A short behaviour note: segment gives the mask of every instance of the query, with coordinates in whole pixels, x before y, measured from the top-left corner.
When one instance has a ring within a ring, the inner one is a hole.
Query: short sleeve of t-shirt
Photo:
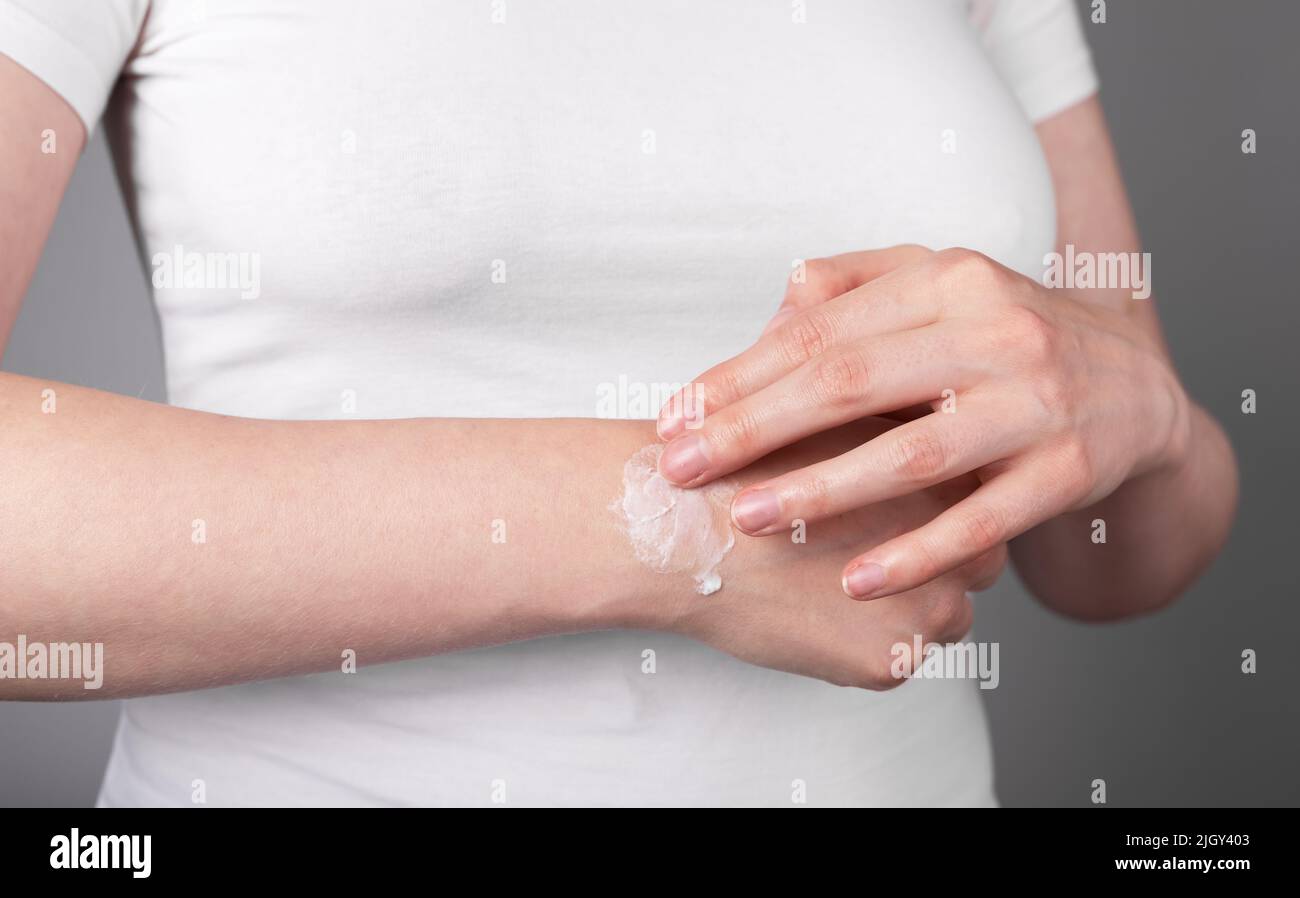
[[[1040,121],[1089,96],[1097,90],[1098,82],[1091,56],[1073,0],[972,0],[972,21],[981,30],[986,51],[1003,79],[1007,83],[1031,121]]]
[[[64,98],[80,116],[89,134],[100,117],[115,83],[138,38],[150,0],[0,0],[0,51],[34,74]]]

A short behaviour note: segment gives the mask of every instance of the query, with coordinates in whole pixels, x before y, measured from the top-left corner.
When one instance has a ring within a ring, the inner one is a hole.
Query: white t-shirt
[[[440,2],[408,0],[0,0],[0,49],[53,86],[92,128],[103,114],[161,314],[170,402],[185,407],[253,417],[600,416],[611,392],[626,389],[636,415],[635,385],[680,383],[750,344],[777,305],[794,260],[902,242],[973,247],[1030,274],[1055,240],[1051,183],[1031,125],[1095,91],[1090,58],[1069,0],[819,0],[807,3],[691,0]],[[199,779],[208,805],[492,804],[791,804],[992,804],[989,735],[974,681],[914,681],[886,694],[852,690],[744,664],[698,643],[662,634],[615,632],[556,638],[363,669],[127,702],[99,803],[189,805]],[[241,260],[242,286],[169,279],[154,254]],[[644,650],[655,650],[655,673],[643,673]]]

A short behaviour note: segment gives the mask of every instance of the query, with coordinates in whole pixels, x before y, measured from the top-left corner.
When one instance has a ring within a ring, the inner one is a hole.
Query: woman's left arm
[[[1006,541],[1029,588],[1047,605],[1073,617],[1100,620],[1147,612],[1171,601],[1205,568],[1225,541],[1236,503],[1236,467],[1222,429],[1186,396],[1172,366],[1150,298],[1134,298],[1136,285],[1054,290],[968,250],[905,246],[816,260],[790,287],[779,313],[754,347],[706,372],[660,413],[659,434],[671,442],[660,459],[663,476],[683,486],[700,486],[788,443],[863,416],[897,412],[927,402],[933,410],[836,458],[747,487],[733,501],[733,522],[754,537],[784,532],[794,521],[821,519],[974,471],[984,485],[929,523],[861,554],[844,569],[844,589],[856,599],[875,599],[913,588]],[[1038,126],[1058,197],[1058,244],[1074,253],[1125,254],[1139,251],[1137,233],[1098,101],[1094,96]],[[1093,541],[1097,519],[1105,520],[1106,542]]]
[[[1095,620],[1117,618],[1157,609],[1174,600],[1209,564],[1226,541],[1238,498],[1237,469],[1231,446],[1221,427],[1204,409],[1184,397],[1187,426],[1166,463],[1145,474],[1128,479],[1110,495],[1091,506],[1054,517],[1010,542],[1015,567],[1031,591],[1046,605],[1073,617]],[[1139,253],[1141,244],[1100,104],[1095,96],[1041,123],[1037,129],[1052,175],[1057,204],[1059,254],[1072,244],[1076,253]],[[1161,333],[1153,298],[1132,299],[1132,290],[1091,288],[1074,292],[1078,301],[1104,303],[1126,315],[1133,327],[1154,341],[1172,372],[1172,364]],[[1106,522],[1106,543],[1094,543],[1090,536],[1096,519]]]

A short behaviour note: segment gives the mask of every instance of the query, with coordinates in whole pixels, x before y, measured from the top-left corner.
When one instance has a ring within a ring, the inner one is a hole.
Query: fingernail
[[[660,438],[666,441],[674,439],[688,429],[698,429],[704,419],[704,385],[700,383],[690,383],[672,396],[661,408],[656,425],[656,430]]]
[[[732,519],[739,528],[747,533],[756,535],[777,522],[780,514],[780,505],[778,497],[774,491],[767,489],[757,489],[740,494],[733,502]]]
[[[762,332],[762,336],[765,336],[778,327],[795,313],[795,309],[785,309],[778,312],[768,323]]]
[[[874,563],[863,563],[851,568],[843,578],[843,589],[850,596],[854,598],[865,598],[869,596],[881,587],[885,580],[885,571],[883,567]]]
[[[661,413],[656,425],[656,430],[660,439],[667,441],[673,439],[684,431],[685,419],[678,413],[666,408]]]
[[[659,470],[666,479],[678,484],[686,484],[701,475],[708,468],[708,460],[704,448],[704,439],[698,435],[690,435],[673,441],[663,451],[659,464]]]

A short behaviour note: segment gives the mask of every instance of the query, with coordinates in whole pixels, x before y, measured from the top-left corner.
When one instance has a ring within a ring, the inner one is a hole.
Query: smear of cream
[[[729,508],[736,486],[727,479],[696,489],[682,489],[665,480],[658,472],[658,461],[663,448],[661,444],[651,444],[637,451],[624,463],[623,494],[611,507],[621,518],[636,557],[657,573],[689,573],[695,581],[696,591],[703,595],[710,595],[721,589],[722,581],[718,568],[735,543],[730,524]]]

